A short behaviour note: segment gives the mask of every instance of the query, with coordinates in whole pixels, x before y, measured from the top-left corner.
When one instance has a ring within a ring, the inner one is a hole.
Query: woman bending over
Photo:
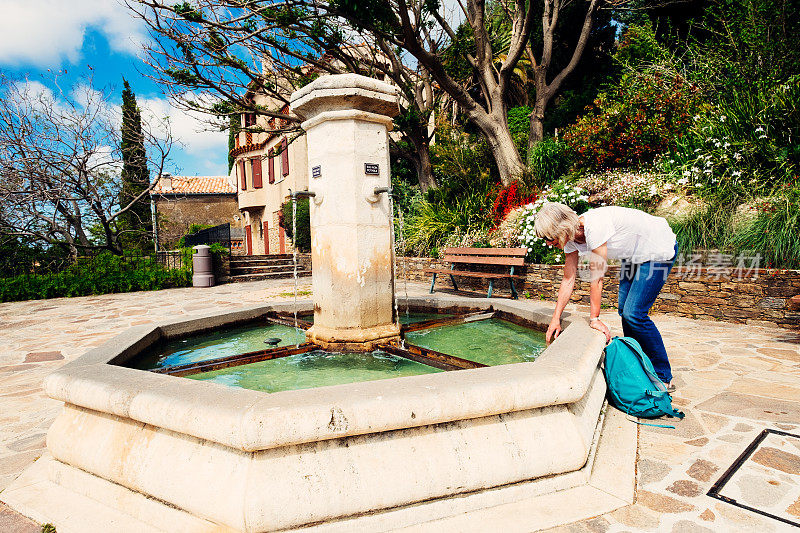
[[[606,335],[607,342],[611,340],[609,329],[599,318],[602,293],[602,286],[608,259],[621,259],[618,299],[618,311],[621,317],[624,335],[636,339],[650,359],[659,378],[673,391],[671,368],[661,335],[648,314],[650,309],[663,286],[676,258],[678,248],[675,235],[665,219],[634,209],[612,206],[593,209],[579,216],[565,204],[547,202],[537,213],[534,226],[536,235],[565,252],[565,266],[554,313],[545,338],[549,344],[561,332],[560,317],[570,299],[575,283],[579,254],[590,254],[590,326]]]

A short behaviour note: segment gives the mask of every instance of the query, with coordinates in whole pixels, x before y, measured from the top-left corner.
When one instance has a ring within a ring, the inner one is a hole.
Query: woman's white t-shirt
[[[586,253],[606,244],[608,259],[629,260],[634,263],[643,263],[649,261],[669,261],[675,254],[676,237],[666,220],[635,209],[613,206],[608,206],[590,210],[583,214],[585,244],[568,241],[564,247],[564,253],[575,252]]]

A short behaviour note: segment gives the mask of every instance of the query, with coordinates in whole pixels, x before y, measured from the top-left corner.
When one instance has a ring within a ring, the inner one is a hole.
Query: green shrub
[[[759,254],[762,266],[800,269],[800,188],[794,187],[783,191],[756,205],[757,216],[731,237],[732,248],[739,254],[752,256]]]
[[[761,267],[800,268],[800,208],[800,189],[796,186],[783,188],[771,196],[752,205],[755,216],[740,224],[733,225],[734,215],[737,210],[737,205],[714,197],[715,202],[685,220],[670,223],[677,236],[682,254],[690,254],[699,250],[715,249],[738,258],[757,257]]]
[[[297,200],[297,226],[296,224],[297,234],[296,239],[293,233],[293,203],[290,199],[282,205],[282,225],[286,233],[292,240],[299,251],[309,252],[311,248],[309,198],[301,198]]]
[[[527,106],[520,106],[508,110],[508,121],[509,129],[512,134],[523,133],[527,134],[530,129],[530,116],[532,109]]]
[[[531,178],[534,184],[541,186],[551,183],[564,175],[569,169],[571,162],[571,155],[569,146],[560,140],[550,137],[544,139],[535,145],[529,160]]]
[[[686,255],[699,250],[715,249],[722,250],[729,249],[732,217],[736,208],[719,202],[711,204],[680,221],[672,221],[671,225],[676,236],[681,254]]]
[[[89,258],[79,258],[77,263],[60,272],[41,275],[20,275],[15,277],[0,279],[0,301],[15,301],[62,297],[70,297],[144,290],[158,290],[163,288],[188,286],[191,281],[191,270],[183,269],[167,269],[147,258],[125,258],[104,252]]]

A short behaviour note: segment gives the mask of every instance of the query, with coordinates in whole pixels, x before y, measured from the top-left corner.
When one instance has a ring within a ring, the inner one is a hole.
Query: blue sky
[[[121,104],[122,77],[126,78],[136,94],[141,108],[150,110],[158,117],[169,116],[173,136],[180,142],[174,147],[171,162],[167,170],[176,175],[227,175],[227,136],[226,132],[208,131],[202,122],[171,105],[158,85],[146,76],[148,67],[140,58],[141,43],[147,39],[144,27],[125,6],[115,0],[0,0],[0,70],[15,77],[26,77],[32,82],[38,82],[58,93],[55,78],[63,92],[69,92],[71,86],[91,75],[93,87],[109,94],[112,106]]]

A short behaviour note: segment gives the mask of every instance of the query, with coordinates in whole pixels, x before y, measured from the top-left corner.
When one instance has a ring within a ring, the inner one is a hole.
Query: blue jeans
[[[668,261],[662,262],[652,261],[636,264],[623,259],[620,272],[618,299],[618,311],[621,316],[624,336],[636,339],[652,363],[657,376],[665,383],[669,383],[672,378],[671,368],[663,341],[659,332],[648,313],[664,284],[677,256],[678,246],[676,242],[674,257]]]

